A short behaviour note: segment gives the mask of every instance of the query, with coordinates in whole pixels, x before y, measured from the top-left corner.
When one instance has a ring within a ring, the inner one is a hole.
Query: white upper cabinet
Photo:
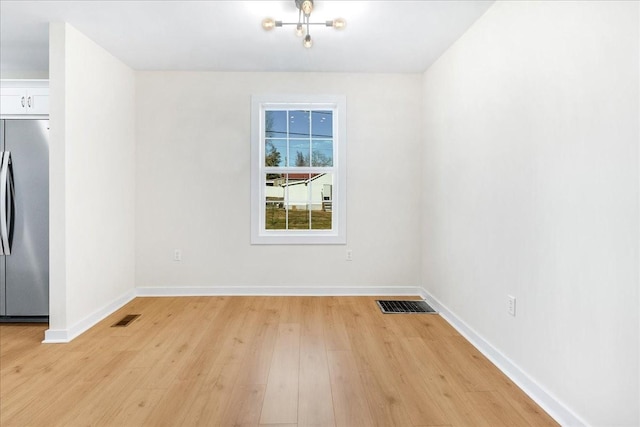
[[[49,115],[49,90],[47,81],[32,81],[26,80],[24,81],[13,80],[9,81],[2,81],[0,85],[0,116],[23,115]]]

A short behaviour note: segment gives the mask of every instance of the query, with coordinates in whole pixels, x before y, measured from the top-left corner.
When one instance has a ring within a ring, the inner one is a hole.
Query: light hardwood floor
[[[185,297],[177,298],[137,298],[69,344],[41,344],[45,325],[0,325],[0,426],[11,426],[329,426],[544,426],[557,424],[438,315],[381,315],[373,297]],[[111,328],[122,316],[133,313],[142,315],[126,328]]]

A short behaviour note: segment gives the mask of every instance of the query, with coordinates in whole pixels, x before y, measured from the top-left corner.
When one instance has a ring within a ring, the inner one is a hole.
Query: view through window
[[[333,147],[333,110],[266,110],[265,115],[265,154],[264,158],[265,188],[265,228],[279,230],[304,229],[332,229]]]

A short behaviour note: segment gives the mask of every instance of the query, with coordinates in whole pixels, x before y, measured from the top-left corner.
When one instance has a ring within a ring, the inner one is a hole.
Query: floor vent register
[[[130,314],[125,316],[122,319],[116,323],[111,326],[113,327],[125,327],[129,325],[134,320],[140,316],[140,314]]]
[[[423,300],[376,300],[377,303],[383,313],[388,314],[417,313],[433,314],[437,312]]]

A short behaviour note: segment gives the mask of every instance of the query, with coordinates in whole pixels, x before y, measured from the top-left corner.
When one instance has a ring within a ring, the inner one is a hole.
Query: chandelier
[[[271,18],[265,18],[262,22],[262,27],[266,30],[271,30],[276,27],[282,27],[287,25],[291,25],[295,26],[295,34],[299,37],[304,37],[303,42],[303,46],[307,48],[311,48],[313,44],[310,33],[310,26],[315,25],[322,25],[328,27],[332,27],[336,29],[343,29],[346,25],[346,21],[342,18],[321,22],[310,22],[310,16],[314,6],[313,0],[294,0],[296,7],[299,10],[297,22],[288,22],[278,21]]]

